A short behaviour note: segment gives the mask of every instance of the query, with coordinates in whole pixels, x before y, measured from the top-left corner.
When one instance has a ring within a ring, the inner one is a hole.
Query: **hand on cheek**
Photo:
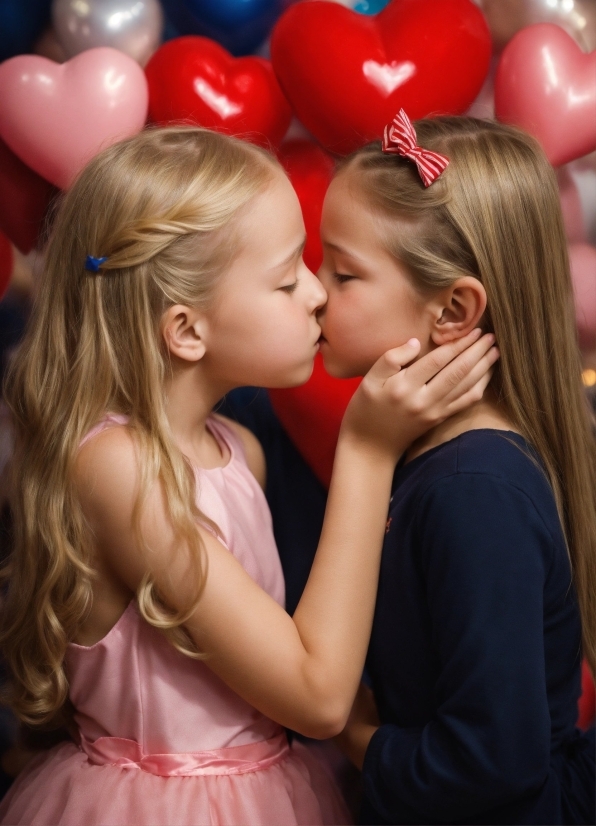
[[[463,337],[477,327],[485,311],[487,302],[486,292],[481,282],[472,276],[466,276],[457,280],[454,284],[442,291],[437,298],[433,300],[435,320],[431,332],[431,340],[437,346]]]

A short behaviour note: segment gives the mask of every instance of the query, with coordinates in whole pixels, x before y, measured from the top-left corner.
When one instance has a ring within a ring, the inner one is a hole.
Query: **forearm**
[[[322,534],[309,579],[294,616],[294,621],[307,655],[304,659],[304,677],[320,688],[321,694],[340,697],[347,716],[362,673],[372,622],[377,588],[379,567],[395,459],[365,451],[344,438],[338,445]]]

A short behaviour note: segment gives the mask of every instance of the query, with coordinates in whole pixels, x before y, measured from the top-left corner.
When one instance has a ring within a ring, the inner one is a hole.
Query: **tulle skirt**
[[[100,765],[73,743],[63,743],[34,759],[17,779],[0,805],[1,824],[36,826],[217,826],[282,826],[350,823],[351,819],[338,789],[324,767],[304,745],[294,742],[290,748],[284,733],[274,740],[242,747],[241,763],[235,760],[238,749],[223,749],[191,756],[200,759],[191,765],[186,761],[170,761],[172,755],[156,756],[146,766],[128,757]]]

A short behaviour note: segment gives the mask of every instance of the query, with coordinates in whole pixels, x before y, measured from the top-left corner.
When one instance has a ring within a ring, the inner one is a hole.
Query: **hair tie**
[[[415,130],[410,120],[402,108],[395,117],[384,129],[382,152],[398,154],[415,162],[425,187],[429,186],[439,177],[449,164],[449,159],[441,154],[422,148],[416,144],[417,139]]]
[[[102,265],[108,260],[108,257],[95,257],[88,254],[85,261],[85,269],[91,272],[97,273]]]

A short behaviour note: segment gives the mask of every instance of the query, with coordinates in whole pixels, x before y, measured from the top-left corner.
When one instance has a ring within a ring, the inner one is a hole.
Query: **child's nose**
[[[325,305],[327,298],[327,293],[318,277],[310,272],[311,281],[312,279],[311,300],[311,312],[315,312]]]

